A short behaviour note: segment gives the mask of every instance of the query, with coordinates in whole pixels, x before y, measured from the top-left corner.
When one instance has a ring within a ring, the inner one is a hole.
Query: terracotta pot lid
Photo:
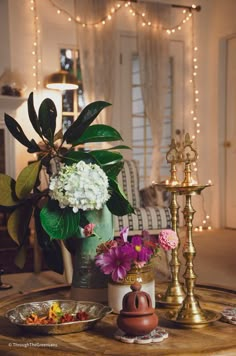
[[[127,293],[123,298],[122,305],[122,309],[119,314],[134,316],[139,316],[153,314],[156,310],[152,307],[152,303],[151,298],[149,294],[143,291],[141,291],[142,285],[138,282],[133,283],[130,287],[132,291]]]

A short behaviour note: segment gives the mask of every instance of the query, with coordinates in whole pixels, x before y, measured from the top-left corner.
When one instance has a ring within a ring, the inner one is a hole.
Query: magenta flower
[[[149,248],[144,246],[143,243],[143,239],[139,236],[133,236],[131,241],[131,245],[133,246],[135,253],[135,257],[134,259],[138,262],[142,261],[147,262],[150,258],[152,254],[152,250]]]
[[[119,280],[124,278],[129,270],[131,269],[131,263],[130,256],[125,253],[124,252],[121,247],[113,247],[115,248],[111,248],[108,252],[98,255],[95,262],[98,267],[100,267],[103,272],[103,273],[108,275],[111,274],[111,278],[115,281],[119,281]]]
[[[170,229],[164,229],[166,230],[162,230],[159,235],[159,243],[162,248],[166,251],[176,248],[178,245],[179,240],[177,235],[176,232]]]

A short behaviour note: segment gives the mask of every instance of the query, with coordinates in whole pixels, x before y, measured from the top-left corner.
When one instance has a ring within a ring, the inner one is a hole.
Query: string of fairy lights
[[[39,37],[40,35],[39,20],[37,8],[37,4],[36,0],[30,0],[30,10],[32,11],[33,15],[33,26],[34,32],[33,30],[34,37],[33,35],[32,52],[32,74],[34,81],[34,86],[33,90],[35,91],[40,88],[41,84],[40,75],[41,58],[40,53],[40,45]]]
[[[162,28],[168,35],[172,35],[181,30],[189,23],[191,23],[191,77],[189,81],[192,89],[192,98],[193,104],[190,112],[193,122],[193,132],[192,139],[197,143],[197,137],[200,133],[200,123],[197,114],[197,109],[199,102],[199,91],[197,88],[198,60],[197,56],[198,50],[197,46],[195,45],[194,28],[194,18],[192,10],[196,10],[197,6],[193,4],[192,6],[182,10],[182,19],[176,24],[167,28]],[[62,17],[66,22],[75,23],[83,27],[90,26],[97,28],[104,26],[111,21],[114,17],[122,8],[126,9],[130,16],[135,17],[139,17],[141,20],[141,24],[143,27],[148,26],[155,29],[158,25],[150,21],[146,13],[145,12],[141,12],[135,7],[135,3],[131,1],[119,1],[110,8],[110,10],[99,19],[93,22],[85,22],[77,15],[71,13],[65,9],[57,5],[54,0],[48,0],[51,5],[55,10],[55,14]],[[34,78],[34,91],[38,89],[41,85],[40,77],[39,75],[41,62],[40,53],[40,35],[39,20],[37,10],[37,0],[30,0],[30,8],[33,14],[34,36],[32,46],[32,54],[33,58],[32,75]],[[210,230],[211,226],[209,225],[210,217],[205,211],[205,207],[203,195],[201,195],[203,202],[202,202],[204,214],[204,218],[201,225],[194,229],[200,231],[206,228]],[[194,172],[198,178],[198,170],[197,163],[194,163]]]
[[[192,16],[191,21],[191,77],[189,81],[192,88],[192,99],[193,103],[192,108],[190,112],[193,122],[194,132],[191,139],[195,140],[195,144],[197,147],[197,135],[199,135],[201,131],[200,128],[200,123],[198,117],[199,92],[197,85],[197,78],[199,66],[198,63],[198,48],[196,45],[196,41],[194,27],[194,16]],[[202,207],[204,218],[203,216],[202,224],[197,227],[195,227],[195,231],[201,231],[205,229],[211,230],[212,228],[210,224],[210,216],[206,212],[205,206],[204,195],[202,194],[200,195],[202,202]],[[197,162],[193,162],[194,170],[198,182],[199,182]],[[209,179],[208,184],[213,183]]]

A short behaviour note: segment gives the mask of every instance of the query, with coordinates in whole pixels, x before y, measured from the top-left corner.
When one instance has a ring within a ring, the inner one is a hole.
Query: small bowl
[[[42,334],[46,335],[59,334],[63,334],[79,332],[92,328],[98,321],[108,314],[112,312],[111,308],[102,304],[86,301],[62,300],[50,300],[48,301],[34,302],[22,304],[17,306],[13,309],[6,312],[5,317],[13,324],[20,328],[27,333]],[[54,324],[26,324],[25,321],[28,316],[32,313],[35,313],[39,316],[43,316],[48,315],[49,309],[54,303],[58,303],[63,313],[68,313],[74,315],[78,312],[82,311],[86,312],[89,316],[89,320],[76,321]]]

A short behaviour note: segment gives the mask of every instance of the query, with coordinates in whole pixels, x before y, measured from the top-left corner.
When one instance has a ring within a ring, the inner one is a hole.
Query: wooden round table
[[[221,321],[217,321],[212,324],[200,329],[182,329],[163,318],[168,309],[156,309],[159,319],[159,325],[166,329],[169,333],[169,337],[160,343],[154,343],[145,345],[131,344],[126,344],[114,339],[113,335],[117,329],[116,322],[117,315],[113,314],[109,314],[96,324],[93,329],[77,333],[45,336],[25,334],[16,326],[10,323],[4,316],[6,311],[13,308],[17,305],[28,302],[59,299],[69,299],[70,287],[67,285],[61,285],[56,287],[37,290],[21,294],[20,293],[4,298],[0,299],[0,354],[19,355],[100,355],[122,355],[126,356],[135,355],[179,355],[183,356],[200,355],[236,355],[236,326]],[[199,298],[200,304],[202,308],[212,310],[216,312],[221,312],[225,307],[230,306],[236,307],[236,292],[215,287],[197,286],[195,290]],[[157,293],[163,292],[166,288],[165,284],[157,285]]]

